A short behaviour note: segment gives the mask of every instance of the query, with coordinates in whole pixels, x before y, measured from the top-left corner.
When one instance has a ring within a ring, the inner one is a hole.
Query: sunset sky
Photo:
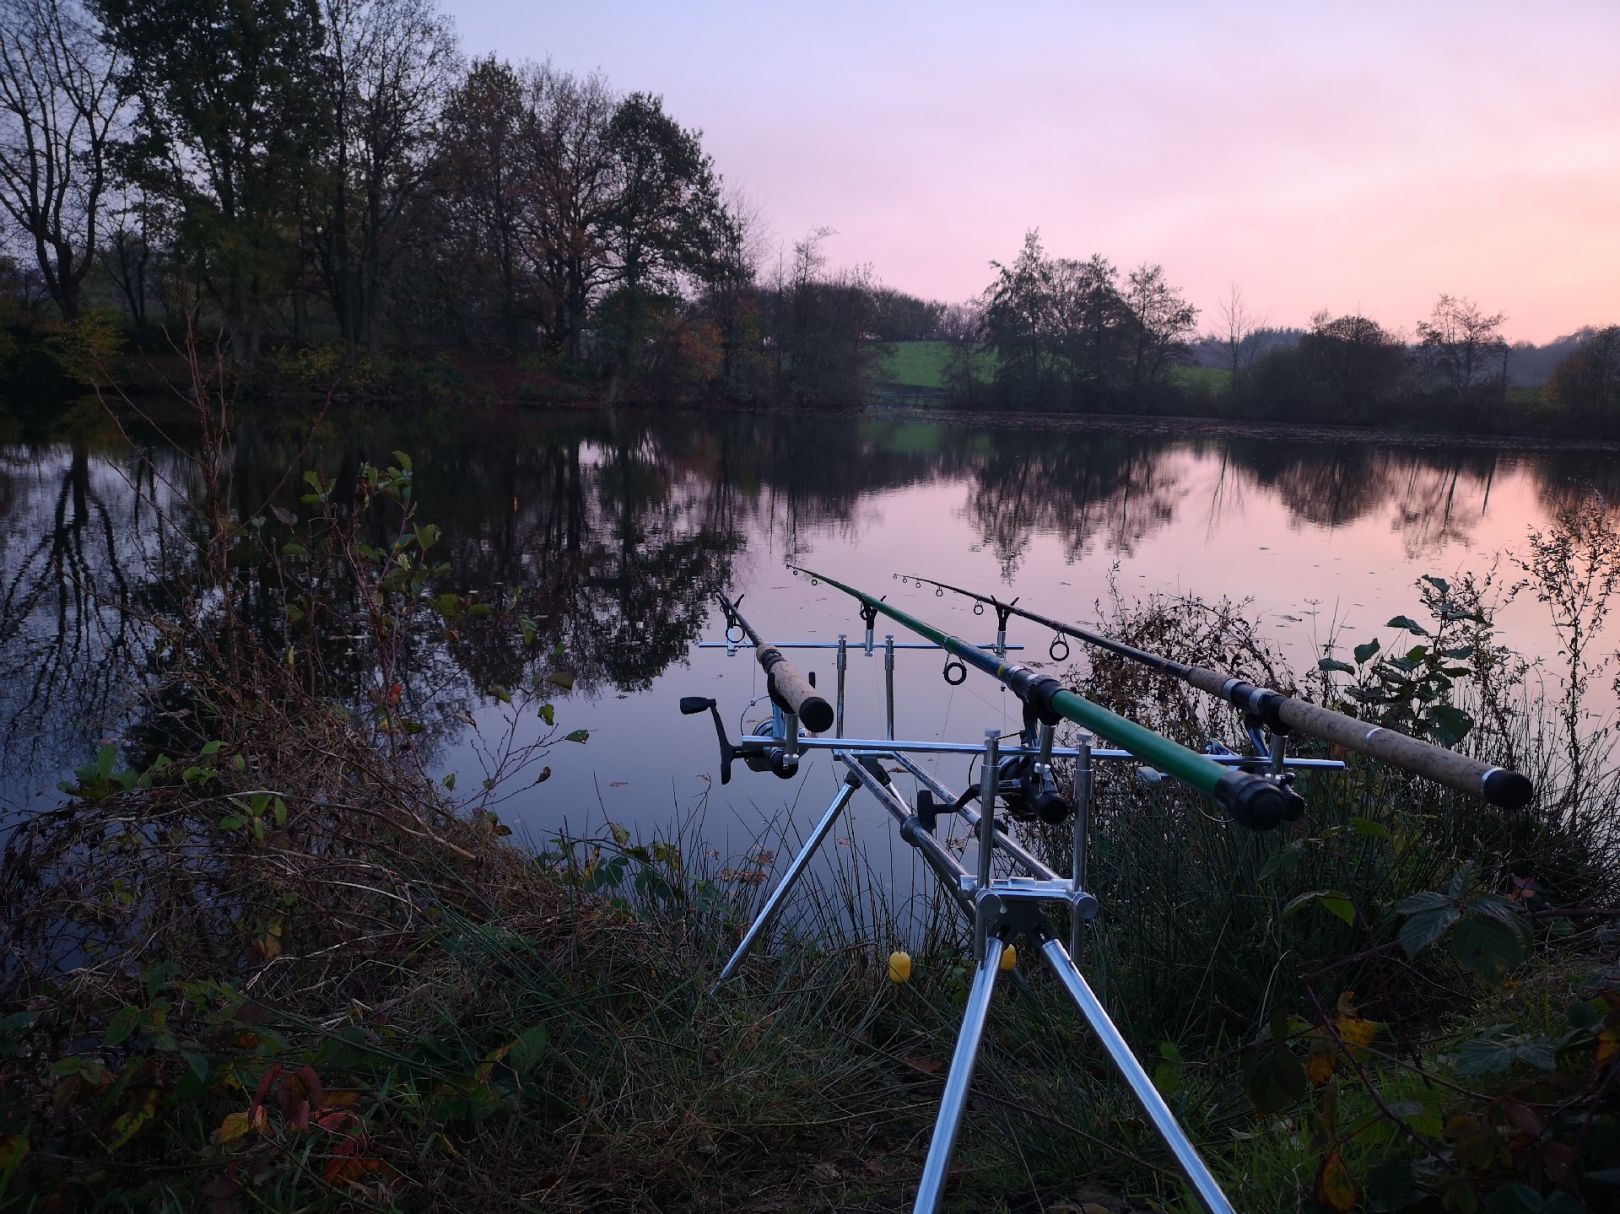
[[[1322,5],[1271,3],[625,3],[520,7],[498,0],[450,0],[466,50],[604,73],[616,90],[658,92],[677,121],[700,129],[718,168],[760,208],[774,249],[821,225],[837,230],[825,249],[840,264],[868,263],[884,283],[934,298],[964,300],[990,282],[990,260],[1014,257],[1026,228],[1039,227],[1049,253],[1082,257],[1097,251],[1121,266],[1160,261],[1214,329],[1228,284],[1238,282],[1250,311],[1277,325],[1305,325],[1315,310],[1360,311],[1408,334],[1444,291],[1508,314],[1508,337],[1542,342],[1586,324],[1620,323],[1620,0]]]

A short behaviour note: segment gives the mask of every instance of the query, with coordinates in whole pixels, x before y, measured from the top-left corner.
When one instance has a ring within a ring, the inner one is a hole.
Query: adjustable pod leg
[[[800,878],[808,864],[860,784],[857,778],[848,775],[837,793],[759,913],[709,991],[711,995],[733,974],[756,939],[773,921],[788,893]]]
[[[1000,936],[992,934],[987,937],[968,997],[962,1026],[954,1049],[946,1084],[912,1214],[932,1214],[940,1208],[948,1172],[984,1030],[991,998],[1006,944]]]
[[[1042,929],[1038,933],[1042,954],[1063,984],[1175,1159],[1203,1208],[1211,1214],[1234,1214],[1233,1208],[1205,1164],[1100,1002],[1058,940]]]

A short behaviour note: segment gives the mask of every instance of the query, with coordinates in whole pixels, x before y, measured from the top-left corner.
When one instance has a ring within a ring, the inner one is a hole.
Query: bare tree
[[[0,205],[29,239],[46,288],[65,320],[73,322],[79,317],[81,285],[96,256],[97,225],[111,176],[109,154],[126,99],[116,57],[106,52],[73,0],[0,0]]]
[[[1419,349],[1425,370],[1431,379],[1449,388],[1458,403],[1466,403],[1487,391],[1499,396],[1505,391],[1509,347],[1500,333],[1505,314],[1486,315],[1469,299],[1441,294],[1429,319],[1418,323]]]
[[[1227,295],[1219,303],[1222,322],[1220,337],[1226,348],[1229,377],[1229,389],[1235,390],[1241,378],[1251,370],[1262,345],[1260,333],[1266,326],[1266,317],[1256,318],[1250,313],[1238,282],[1234,281],[1229,284]]]

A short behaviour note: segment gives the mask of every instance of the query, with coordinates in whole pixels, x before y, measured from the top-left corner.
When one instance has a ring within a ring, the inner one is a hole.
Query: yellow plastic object
[[[903,951],[895,951],[889,956],[887,973],[890,980],[895,983],[905,983],[911,978],[912,962],[909,954]]]
[[[1017,961],[1017,952],[1016,947],[1012,945],[1008,945],[1005,949],[1000,959],[999,966],[1000,970],[1005,971],[1009,971],[1013,969]]]

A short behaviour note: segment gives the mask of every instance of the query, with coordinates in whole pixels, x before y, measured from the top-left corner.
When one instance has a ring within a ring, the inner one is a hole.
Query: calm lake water
[[[1158,591],[1241,598],[1303,669],[1335,619],[1352,641],[1383,633],[1391,615],[1418,614],[1415,578],[1486,568],[1562,507],[1620,491],[1620,462],[1612,451],[1541,451],[1343,439],[1298,439],[887,415],[795,417],[719,412],[537,414],[509,423],[428,419],[321,423],[302,456],[308,422],[244,423],[233,453],[236,506],[246,515],[298,504],[297,469],[315,464],[341,477],[400,448],[413,453],[421,520],[439,523],[457,587],[515,594],[548,641],[564,645],[576,682],[554,696],[558,726],[589,731],[585,744],[558,742],[547,757],[551,779],[517,791],[500,812],[533,838],[601,830],[607,819],[648,835],[682,821],[725,857],[809,824],[836,788],[831,762],[818,758],[791,784],[743,770],[722,790],[709,721],[676,713],[681,694],[715,696],[730,729],[758,718],[762,678],[750,657],[696,647],[722,633],[706,584],[745,594],[744,611],[769,639],[832,640],[863,628],[848,599],[788,575],[783,561],[799,560],[891,599],[967,638],[992,640],[993,619],[892,579],[903,571],[1018,595],[1034,610],[1091,624],[1111,575],[1127,598]],[[133,695],[150,666],[149,635],[130,615],[162,601],[165,549],[153,516],[190,492],[182,460],[105,437],[0,445],[0,804],[10,815],[53,802],[61,776],[123,730]],[[493,739],[507,710],[487,689],[524,683],[524,656],[510,638],[483,637],[422,653],[411,692],[428,706],[431,766],[477,788],[481,755],[468,718]],[[1017,704],[977,675],[956,689],[943,683],[937,653],[900,654],[897,723],[902,737],[980,740],[986,727],[1013,727]],[[848,733],[882,733],[882,659],[851,657]],[[1521,599],[1501,617],[1507,637],[1529,655],[1551,647],[1540,605]],[[876,848],[888,829],[871,806],[845,843]],[[1049,633],[1014,620],[1010,637],[1044,662]],[[831,685],[832,656],[819,653],[801,662]],[[937,769],[958,785],[966,765],[951,759]],[[532,714],[517,723],[520,740],[544,729]]]

